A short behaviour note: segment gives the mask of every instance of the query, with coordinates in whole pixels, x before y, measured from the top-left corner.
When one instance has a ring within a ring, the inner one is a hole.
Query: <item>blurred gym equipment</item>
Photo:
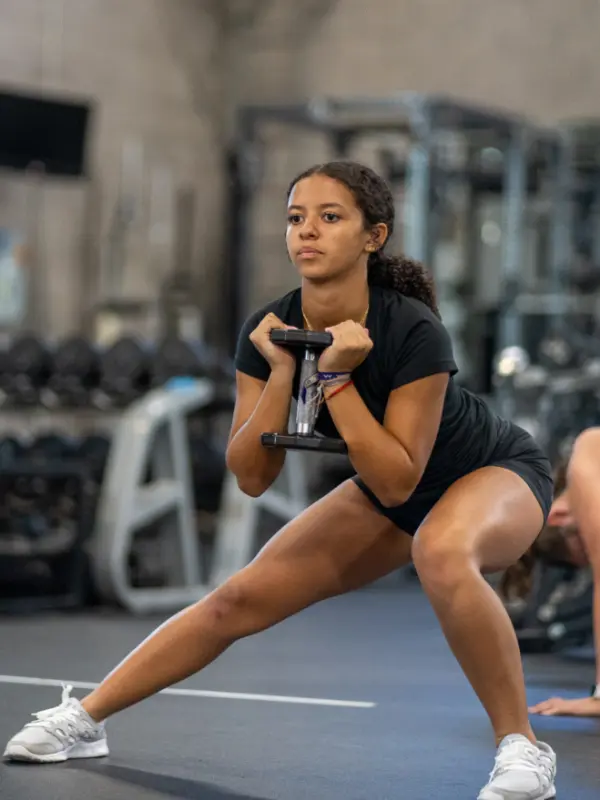
[[[556,652],[567,648],[578,647],[588,644],[593,640],[593,616],[592,607],[594,586],[591,570],[587,568],[583,569],[567,566],[554,566],[539,562],[535,565],[532,591],[525,601],[508,606],[522,652],[529,653]]]
[[[266,514],[274,518],[279,526],[288,522],[305,510],[311,501],[304,452],[291,450],[287,453],[282,472],[273,485],[259,497],[253,498],[246,495],[239,489],[235,476],[228,471],[225,475],[221,511],[218,517],[212,569],[211,584],[217,586],[237,572],[252,560],[261,544],[259,538]],[[290,414],[290,425],[294,424],[295,414]],[[319,458],[317,453],[308,455],[311,459]]]
[[[72,336],[59,343],[54,353],[52,373],[48,382],[48,388],[61,405],[72,405],[83,407],[90,405],[93,393],[99,389],[101,378],[101,366],[100,353],[84,336]]]
[[[249,311],[246,305],[255,281],[251,223],[268,157],[263,144],[263,131],[276,123],[309,134],[322,133],[333,158],[350,158],[363,141],[378,142],[375,153],[397,196],[399,224],[397,234],[399,249],[426,264],[434,274],[442,314],[455,342],[461,368],[460,379],[476,391],[490,391],[492,357],[500,348],[521,343],[520,317],[514,305],[527,272],[534,271],[544,255],[544,230],[548,223],[557,162],[558,138],[555,132],[539,128],[519,116],[442,97],[405,92],[385,98],[318,99],[304,105],[243,107],[238,113],[237,137],[230,157],[232,248],[228,256],[228,293],[223,306],[228,309],[229,351],[233,352],[236,334]],[[481,345],[483,335],[489,339],[487,364],[482,362]]]
[[[141,397],[152,387],[152,376],[153,352],[151,348],[133,336],[125,336],[119,339],[102,354],[100,370],[100,391],[113,403],[117,405],[127,405]]]
[[[40,400],[40,393],[47,384],[53,367],[51,352],[41,338],[31,334],[17,336],[11,340],[7,348],[2,355],[2,372],[0,376],[0,387],[5,402],[25,406],[38,404]]]
[[[121,603],[135,613],[177,608],[205,592],[210,571],[203,562],[199,541],[208,537],[211,552],[214,548],[214,519],[220,511],[225,469],[225,443],[234,397],[233,370],[206,347],[171,336],[153,347],[126,335],[104,350],[92,346],[84,337],[70,337],[51,348],[41,338],[31,336],[14,338],[0,355],[11,366],[5,370],[2,427],[0,434],[0,479],[5,481],[7,496],[1,520],[0,574],[13,575],[0,592],[2,609],[15,611],[86,604],[90,600]],[[52,553],[56,563],[78,565],[72,579],[87,591],[66,587],[62,568],[57,572],[36,553],[58,540],[63,550]],[[19,553],[19,569],[12,561],[14,553]],[[47,577],[37,582],[37,569]]]
[[[95,556],[93,562],[94,575],[103,598],[118,602],[132,613],[163,612],[180,608],[201,598],[208,590],[201,580],[201,559],[194,519],[194,501],[190,466],[191,462],[186,431],[186,417],[211,401],[213,391],[210,382],[199,380],[151,391],[128,407],[117,424],[98,503],[94,536]],[[128,565],[137,532],[151,523],[155,524],[155,544],[165,578],[164,584],[157,587],[139,588],[132,585]],[[145,480],[150,467],[152,480]]]

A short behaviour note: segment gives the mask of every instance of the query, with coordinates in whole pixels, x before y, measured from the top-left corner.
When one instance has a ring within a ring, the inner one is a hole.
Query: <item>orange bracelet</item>
[[[336,395],[341,392],[346,388],[354,384],[352,380],[348,380],[348,381],[344,383],[333,391],[333,392],[326,397],[326,400],[329,400]]]

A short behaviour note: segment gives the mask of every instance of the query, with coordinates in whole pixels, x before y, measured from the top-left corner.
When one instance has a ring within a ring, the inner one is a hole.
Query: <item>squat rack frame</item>
[[[234,352],[238,333],[249,312],[245,302],[257,273],[252,251],[250,225],[253,201],[261,180],[262,166],[265,156],[261,144],[261,127],[270,121],[323,132],[332,144],[335,158],[347,158],[352,142],[359,137],[379,132],[396,133],[409,139],[410,145],[406,177],[406,208],[410,218],[404,250],[410,256],[427,264],[431,263],[433,249],[430,203],[436,157],[436,135],[442,132],[458,133],[487,139],[485,146],[497,146],[503,153],[503,208],[504,225],[502,267],[504,282],[504,301],[499,317],[498,348],[521,343],[520,315],[515,301],[519,292],[523,249],[524,213],[528,187],[528,170],[536,145],[544,158],[559,162],[560,145],[555,134],[534,124],[522,116],[479,106],[441,95],[401,92],[387,97],[319,98],[300,104],[243,106],[238,109],[234,138],[229,152],[230,202],[231,214],[225,308],[229,309],[226,336],[230,353]]]

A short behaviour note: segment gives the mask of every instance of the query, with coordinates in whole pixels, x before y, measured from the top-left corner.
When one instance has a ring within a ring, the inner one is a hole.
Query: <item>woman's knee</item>
[[[276,597],[269,598],[260,583],[257,576],[245,575],[243,571],[229,579],[198,604],[198,608],[202,608],[204,618],[213,629],[217,630],[226,638],[239,638],[250,635],[269,626],[276,601]]]
[[[421,580],[424,584],[442,589],[450,589],[461,581],[466,571],[478,569],[473,551],[463,530],[451,527],[446,528],[442,531],[435,527],[429,527],[425,524],[416,534],[412,550],[414,564]]]

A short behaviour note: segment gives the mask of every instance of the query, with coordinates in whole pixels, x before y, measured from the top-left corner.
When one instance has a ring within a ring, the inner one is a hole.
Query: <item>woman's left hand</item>
[[[333,335],[333,343],[323,351],[319,359],[318,368],[320,372],[351,372],[363,362],[373,347],[373,343],[367,330],[359,323],[349,320],[332,327],[325,329]]]
[[[568,716],[591,717],[600,717],[600,700],[589,697],[573,699],[552,698],[529,708],[529,713],[546,716]]]

